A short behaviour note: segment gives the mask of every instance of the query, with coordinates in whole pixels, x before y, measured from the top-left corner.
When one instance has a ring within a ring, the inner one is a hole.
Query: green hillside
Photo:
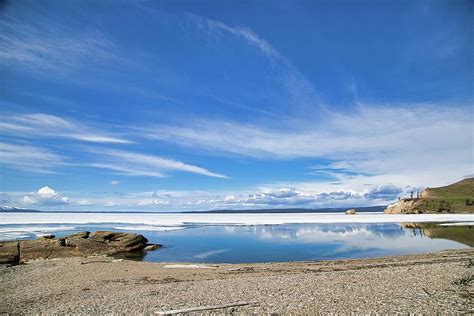
[[[467,196],[474,197],[474,178],[468,178],[463,180],[447,186],[436,188],[428,188],[422,192],[422,197],[437,198],[462,198]]]
[[[469,178],[447,186],[435,188],[426,188],[421,194],[421,198],[405,198],[394,204],[388,206],[384,211],[385,213],[398,214],[442,213],[474,213],[474,178]]]
[[[439,212],[474,213],[474,178],[469,178],[447,186],[436,188],[428,188],[422,192],[421,199],[424,203],[425,209],[429,212]]]

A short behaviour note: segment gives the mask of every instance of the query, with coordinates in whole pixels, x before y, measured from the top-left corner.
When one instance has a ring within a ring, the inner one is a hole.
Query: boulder
[[[348,209],[350,210],[346,210],[345,213],[347,215],[354,215],[356,214],[356,210],[354,209]]]
[[[147,244],[143,250],[148,251],[156,250],[157,249],[162,247],[161,245],[157,244],[148,244],[148,246]]]
[[[19,247],[19,243],[16,241],[12,242],[0,242],[0,264],[16,264],[19,262],[20,258]]]
[[[130,233],[119,232],[99,231],[95,231],[90,237],[90,239],[96,241],[101,242],[113,247],[118,251],[122,251],[127,252],[140,250],[144,248],[148,241],[144,236],[138,234]]]
[[[148,240],[144,236],[137,234],[121,232],[99,231],[92,234],[88,232],[82,232],[58,238],[48,236],[48,238],[40,237],[34,240],[24,240],[12,242],[0,242],[0,263],[14,264],[40,258],[46,259],[79,256],[102,255],[113,255],[124,252],[138,252],[143,250],[147,245]]]

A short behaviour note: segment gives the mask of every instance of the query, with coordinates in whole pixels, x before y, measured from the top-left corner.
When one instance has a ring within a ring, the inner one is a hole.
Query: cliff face
[[[387,207],[384,211],[384,213],[391,214],[419,214],[424,212],[425,211],[423,207],[422,206],[421,199],[403,199],[401,200],[388,206]]]
[[[444,187],[434,188],[426,188],[421,194],[421,198],[411,198],[403,199],[387,207],[384,211],[384,213],[391,214],[410,214],[433,213],[474,213],[474,178],[469,178]]]

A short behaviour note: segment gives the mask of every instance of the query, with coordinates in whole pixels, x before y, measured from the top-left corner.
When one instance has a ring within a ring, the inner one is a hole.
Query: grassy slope
[[[469,178],[444,187],[434,188],[428,188],[421,193],[421,198],[405,198],[398,202],[387,207],[384,212],[387,213],[415,214],[424,213],[474,213],[474,178]]]
[[[424,191],[420,200],[422,206],[425,212],[444,212],[467,213],[474,213],[474,178],[469,178],[444,187],[434,188],[429,188]]]

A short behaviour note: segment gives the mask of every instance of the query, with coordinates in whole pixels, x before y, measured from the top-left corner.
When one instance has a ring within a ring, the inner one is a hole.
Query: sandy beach
[[[370,259],[252,264],[199,264],[149,263],[114,259],[106,257],[70,258],[47,260],[36,260],[26,264],[0,268],[0,313],[69,314],[113,314],[118,313],[149,314],[178,309],[243,303],[247,305],[207,310],[198,313],[276,313],[280,314],[295,313],[301,314],[330,313],[445,313],[474,313],[474,283],[472,279],[474,248],[462,250],[451,250],[427,254]]]

